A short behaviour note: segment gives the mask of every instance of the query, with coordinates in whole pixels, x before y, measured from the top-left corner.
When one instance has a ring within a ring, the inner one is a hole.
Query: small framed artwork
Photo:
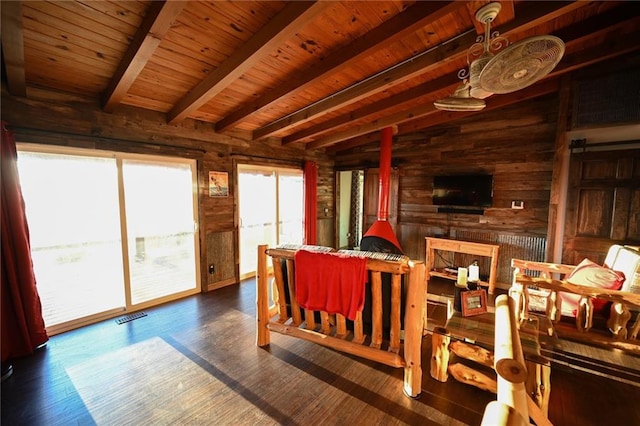
[[[209,171],[209,197],[225,197],[229,195],[228,174],[227,172],[223,172]]]
[[[463,317],[481,314],[487,312],[487,301],[486,290],[482,289],[477,290],[473,290],[469,291],[461,292],[461,305]]]

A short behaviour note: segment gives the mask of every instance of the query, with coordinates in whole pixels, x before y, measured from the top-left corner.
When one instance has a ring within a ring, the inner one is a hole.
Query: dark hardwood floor
[[[2,383],[1,407],[2,425],[181,424],[288,424],[394,424],[429,425],[480,424],[485,405],[495,397],[489,393],[451,380],[444,384],[434,381],[429,374],[430,338],[423,339],[423,392],[419,398],[411,399],[402,394],[403,371],[340,353],[286,336],[273,334],[270,348],[262,349],[255,346],[255,283],[249,279],[238,286],[228,287],[147,310],[147,316],[120,325],[111,320],[52,337],[46,346],[30,357],[14,360],[14,374]],[[639,387],[560,366],[552,369],[552,386],[549,416],[554,425],[640,425]]]

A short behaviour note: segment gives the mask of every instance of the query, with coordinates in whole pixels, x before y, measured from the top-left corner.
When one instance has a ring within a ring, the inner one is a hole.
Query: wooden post
[[[525,386],[527,393],[540,409],[545,416],[548,416],[548,408],[551,389],[550,382],[550,378],[551,370],[550,366],[527,361],[528,374]]]
[[[363,330],[362,311],[358,311],[356,315],[356,318],[354,322],[354,335],[353,342],[358,344],[362,344],[364,342],[365,338],[364,332]]]
[[[425,267],[423,263],[412,263],[407,282],[407,296],[405,310],[405,321],[404,360],[405,364],[404,373],[404,384],[403,389],[405,394],[411,397],[416,397],[421,393],[422,387],[422,369],[421,365],[422,353],[422,343],[424,326],[423,321],[426,302],[426,292]]]
[[[441,327],[437,327],[432,334],[432,351],[430,373],[433,378],[441,382],[446,382],[448,378],[448,367],[450,354],[449,349],[450,338],[446,330]]]
[[[293,320],[294,325],[300,325],[302,321],[301,317],[300,308],[297,299],[295,289],[295,263],[293,259],[286,259],[287,271],[287,283],[290,297],[291,313]]]
[[[561,317],[562,299],[559,295],[557,291],[552,290],[547,297],[546,302],[546,314],[548,318],[552,321],[552,323],[556,324],[560,321]]]
[[[272,260],[273,271],[275,279],[276,287],[277,300],[276,302],[278,307],[279,319],[280,322],[284,322],[290,317],[287,311],[285,291],[283,274],[281,266],[280,259],[276,257],[273,257]]]
[[[506,404],[495,401],[491,401],[485,408],[481,424],[481,426],[493,426],[497,425],[508,426],[524,426],[529,425],[529,422],[524,419],[514,408]]]
[[[305,314],[305,328],[309,330],[315,330],[316,326],[314,311],[306,309],[304,310]]]
[[[639,313],[636,318],[636,320],[632,328],[631,332],[630,339],[636,339],[640,330],[640,313]]]
[[[524,314],[522,310],[524,303],[524,298],[525,286],[518,283],[514,283],[508,291],[509,296],[513,299],[514,307],[514,312],[516,324],[519,328],[520,322],[522,319],[526,318],[526,311]],[[514,281],[515,277],[517,269],[514,273]]]
[[[268,288],[268,279],[267,256],[266,251],[268,247],[267,245],[259,245],[257,252],[258,259],[257,266],[257,277],[256,281],[257,285],[256,299],[257,307],[257,345],[262,347],[270,344],[270,336],[268,327],[269,317]]]
[[[498,258],[498,249],[497,247],[492,250],[490,267],[488,292],[490,295],[494,294],[496,283],[497,276]]]
[[[400,318],[401,296],[401,274],[392,274],[391,291],[391,301],[390,324],[390,338],[389,351],[396,353],[398,353],[400,348],[400,335],[401,323]]]
[[[494,350],[497,378],[497,400],[512,407],[525,419],[529,419],[527,395],[524,383],[527,373],[518,330],[515,326],[513,300],[506,295],[501,295],[496,298],[495,321],[495,339]]]
[[[586,296],[582,296],[579,301],[577,309],[576,320],[576,326],[579,331],[584,332],[588,331],[592,327],[593,315],[593,303],[590,297]]]
[[[343,315],[339,314],[336,314],[336,337],[343,338],[345,338],[347,335],[346,319]]]
[[[505,295],[501,295],[496,298],[495,307],[495,343],[494,347],[495,359],[495,368],[498,375],[511,382],[515,383],[524,382],[527,375],[525,363],[518,331],[514,319],[513,299]]]
[[[607,326],[611,332],[615,336],[619,339],[627,339],[627,324],[631,317],[631,313],[628,308],[625,304],[618,302],[614,302],[611,307],[610,312],[609,318],[607,322]]]
[[[372,302],[371,308],[372,316],[372,320],[371,347],[380,348],[382,341],[383,334],[382,317],[382,291],[381,272],[377,271],[371,271],[371,276],[372,280],[371,284]]]

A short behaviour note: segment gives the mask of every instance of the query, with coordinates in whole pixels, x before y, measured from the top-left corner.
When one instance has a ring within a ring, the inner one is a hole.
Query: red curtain
[[[316,245],[317,237],[317,163],[310,161],[306,161],[304,165],[304,244],[312,245]]]
[[[29,233],[17,169],[17,152],[14,138],[2,121],[1,154],[1,251],[2,267],[0,289],[1,313],[1,358],[3,362],[13,358],[30,354],[39,346],[45,343],[48,339],[42,314],[41,302],[37,290],[30,249]]]

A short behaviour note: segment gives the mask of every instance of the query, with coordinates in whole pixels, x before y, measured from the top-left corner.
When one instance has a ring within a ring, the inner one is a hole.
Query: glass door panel
[[[266,244],[273,246],[277,244],[276,213],[276,177],[275,173],[268,171],[241,169],[239,173],[239,202],[240,224],[240,275],[250,274],[255,271],[257,266],[256,247],[260,244]]]
[[[278,199],[279,233],[278,244],[282,243],[301,244],[303,240],[303,218],[304,214],[303,189],[304,188],[302,171],[290,171],[292,172],[278,171]]]
[[[282,243],[302,244],[303,238],[303,217],[304,213],[303,196],[303,174],[301,170],[239,165],[238,171],[240,230],[240,269],[241,279],[255,274],[257,265],[256,248],[258,244],[267,244],[272,247]]]
[[[128,261],[130,273],[131,305],[135,305],[170,295],[197,290],[193,170],[191,165],[183,163],[174,163],[139,160],[123,160],[122,168],[125,199],[125,215],[127,219]]]
[[[112,158],[103,158],[20,151],[18,165],[27,218],[29,224],[33,264],[42,305],[44,320],[47,328],[117,308],[124,309],[125,299],[117,178],[116,160]]]

